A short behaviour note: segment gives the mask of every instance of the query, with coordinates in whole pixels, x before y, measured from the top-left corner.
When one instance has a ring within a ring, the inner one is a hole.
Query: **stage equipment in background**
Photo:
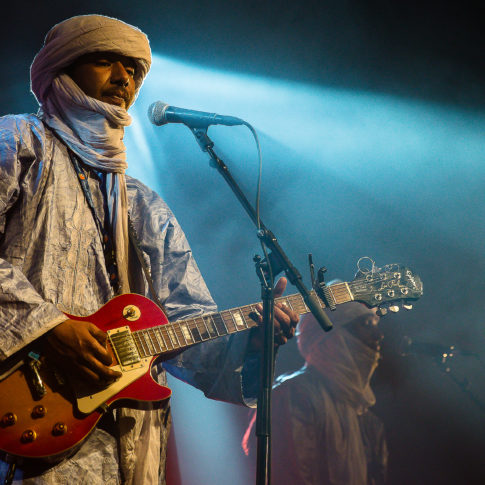
[[[482,377],[485,370],[485,364],[479,354],[465,350],[455,345],[446,346],[438,343],[416,340],[408,336],[403,336],[399,346],[399,353],[400,357],[421,356],[431,357],[442,373],[450,378],[459,388],[480,410],[483,414],[485,411],[485,393],[483,392]]]

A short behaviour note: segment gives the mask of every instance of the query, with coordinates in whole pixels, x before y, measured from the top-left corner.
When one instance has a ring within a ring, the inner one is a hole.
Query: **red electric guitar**
[[[249,317],[255,311],[255,304],[171,323],[157,306],[147,298],[134,294],[125,294],[114,298],[92,315],[84,317],[68,315],[72,319],[90,321],[108,334],[108,348],[113,358],[113,369],[120,371],[123,377],[103,390],[89,388],[63,375],[61,370],[50,365],[48,356],[39,355],[30,347],[6,360],[0,368],[0,454],[18,462],[28,459],[39,459],[55,462],[75,452],[84,439],[92,432],[103,413],[111,406],[141,407],[145,403],[152,405],[162,402],[171,396],[171,389],[159,385],[151,378],[150,370],[155,359],[173,354],[195,344],[248,329],[258,325]],[[401,301],[405,308],[410,308],[409,301],[419,299],[423,293],[421,280],[407,268],[394,264],[359,276],[351,282],[338,283],[328,286],[330,296],[336,305],[355,300],[373,307],[394,302],[389,308],[396,311],[395,302]],[[276,299],[300,314],[309,312],[301,296],[297,294]]]

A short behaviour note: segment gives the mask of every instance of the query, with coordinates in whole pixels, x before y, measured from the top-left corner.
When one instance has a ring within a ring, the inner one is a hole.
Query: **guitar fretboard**
[[[188,319],[133,332],[134,341],[142,358],[182,349],[195,344],[243,331],[259,325],[250,316],[257,313],[256,304],[249,305]],[[354,300],[348,283],[344,282],[327,286],[336,305]],[[301,295],[295,294],[288,296],[277,298],[276,302],[284,304],[300,315],[310,312]],[[317,297],[321,307],[325,308],[324,303]]]

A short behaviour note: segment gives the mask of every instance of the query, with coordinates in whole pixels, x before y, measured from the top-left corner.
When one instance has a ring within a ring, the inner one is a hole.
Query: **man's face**
[[[375,308],[370,310],[368,314],[360,316],[349,323],[345,325],[345,329],[361,340],[366,345],[375,350],[380,350],[380,344],[383,339],[383,335],[378,326],[380,318],[376,313],[377,308]]]
[[[133,103],[135,94],[135,83],[134,79],[136,64],[132,58],[109,52],[97,52],[84,55],[79,58],[70,66],[65,71],[87,95],[101,101],[122,107],[126,109]]]

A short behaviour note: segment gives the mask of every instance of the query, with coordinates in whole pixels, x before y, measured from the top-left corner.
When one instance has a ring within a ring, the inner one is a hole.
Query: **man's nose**
[[[112,63],[111,76],[111,83],[119,85],[125,87],[128,85],[130,77],[129,73],[126,70],[123,64],[119,61]]]

